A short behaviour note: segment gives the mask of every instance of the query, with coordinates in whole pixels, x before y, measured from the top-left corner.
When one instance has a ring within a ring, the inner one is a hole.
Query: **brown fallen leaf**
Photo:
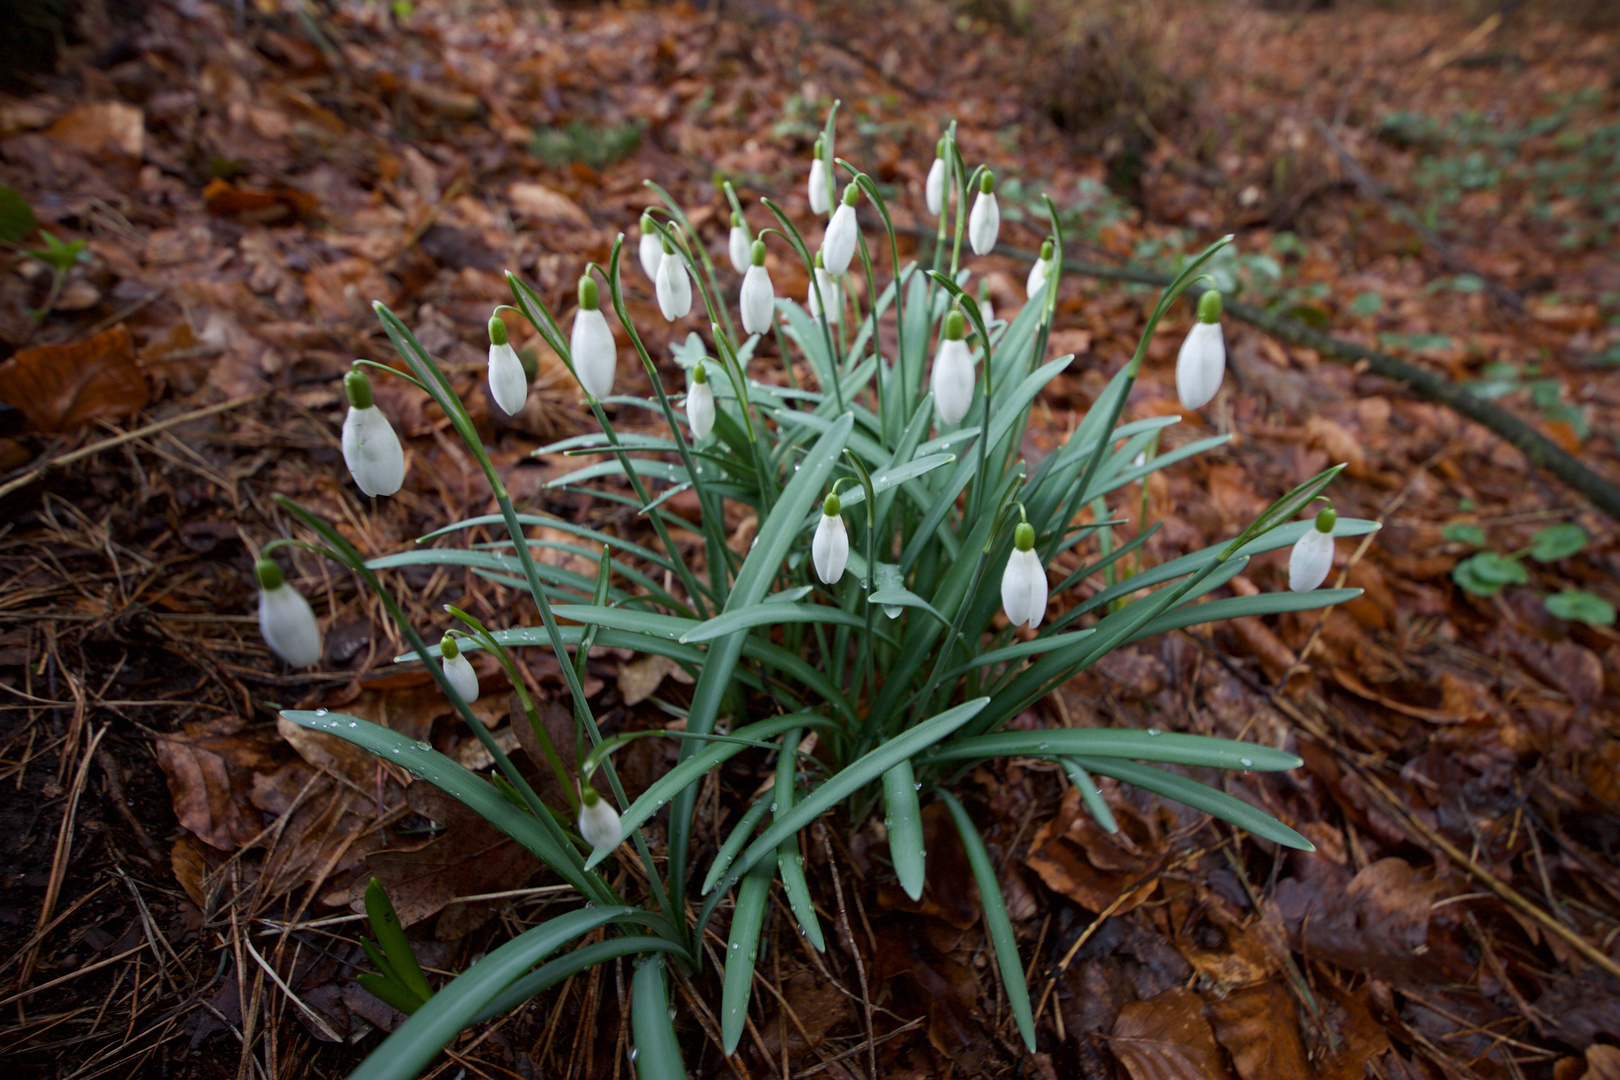
[[[1587,1048],[1585,1056],[1586,1071],[1580,1080],[1620,1080],[1620,1048],[1605,1044],[1595,1044]]]
[[[303,284],[311,305],[322,322],[333,322],[346,318],[369,314],[369,305],[374,301],[391,299],[393,291],[371,260],[355,256],[315,268],[304,276]]]
[[[32,430],[57,433],[73,431],[99,418],[118,419],[138,413],[148,403],[150,390],[145,376],[136,362],[129,330],[122,324],[98,335],[70,345],[48,345],[25,348],[0,365],[0,400],[21,409]]]
[[[528,217],[584,226],[592,225],[591,220],[582,208],[566,195],[542,184],[522,181],[510,185],[507,193],[509,205],[515,213]]]
[[[1096,913],[1114,904],[1120,895],[1163,865],[1162,838],[1157,822],[1124,803],[1110,803],[1122,833],[1112,837],[1093,821],[1082,805],[1077,788],[1069,788],[1057,816],[1042,826],[1032,838],[1026,864],[1048,887]],[[1157,877],[1136,888],[1115,911],[1122,914],[1144,903],[1158,886]]]
[[[673,659],[659,655],[646,655],[622,665],[617,680],[617,686],[626,707],[638,704],[652,696],[657,690],[666,676],[672,677],[678,682],[689,685],[693,680]]]
[[[144,115],[141,109],[124,103],[107,101],[80,105],[58,119],[46,131],[47,137],[69,146],[92,152],[103,151],[138,160],[143,156],[145,141]]]
[[[1145,1001],[1132,1002],[1124,1007],[1115,1023],[1108,1046],[1134,1080],[1231,1080],[1231,1075],[1222,1063],[1220,1052],[1209,1024],[1203,1016],[1203,1000],[1189,989],[1175,988]]]
[[[176,816],[180,824],[208,845],[229,852],[258,835],[265,823],[253,808],[250,796],[253,772],[274,769],[278,763],[276,741],[264,734],[244,734],[246,724],[239,718],[229,717],[211,721],[186,723],[183,733],[154,741],[153,750],[167,778]]]
[[[1296,1006],[1281,981],[1272,981],[1230,993],[1223,999],[1213,998],[1207,1003],[1206,1010],[1212,1022],[1216,1039],[1227,1052],[1241,1080],[1275,1080],[1279,1078],[1304,1078],[1313,1075],[1298,1028]]]
[[[288,224],[297,219],[312,217],[319,204],[315,196],[284,185],[276,185],[269,189],[255,189],[239,187],[222,178],[214,178],[204,190],[203,196],[209,212],[219,216],[237,218],[242,221],[265,225]]]

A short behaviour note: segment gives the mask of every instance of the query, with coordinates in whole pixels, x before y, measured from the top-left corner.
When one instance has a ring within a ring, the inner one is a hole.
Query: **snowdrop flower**
[[[307,600],[286,582],[278,564],[266,556],[257,561],[255,571],[260,586],[259,601],[259,621],[261,634],[270,649],[292,666],[303,667],[315,664],[322,656],[322,636],[314,614]]]
[[[1004,610],[1010,622],[1015,626],[1027,625],[1032,629],[1038,628],[1045,614],[1048,598],[1048,583],[1045,570],[1033,548],[1035,536],[1033,527],[1025,521],[1020,523],[1015,530],[1015,549],[1009,557],[1002,580],[1001,588]]]
[[[460,650],[453,636],[447,633],[441,641],[441,652],[443,672],[455,693],[463,702],[469,705],[477,701],[479,694],[479,684],[477,675],[467,658]]]
[[[1183,407],[1190,410],[1202,408],[1216,396],[1222,381],[1225,365],[1225,348],[1220,322],[1222,303],[1220,294],[1212,288],[1199,297],[1196,322],[1179,350],[1176,368],[1177,392]]]
[[[1336,513],[1330,505],[1318,513],[1312,528],[1297,541],[1291,552],[1289,562],[1289,586],[1292,591],[1303,592],[1315,590],[1323,584],[1331,570],[1335,553],[1333,531],[1336,524]]]
[[[690,278],[681,257],[667,240],[663,243],[663,251],[656,278],[656,295],[661,312],[667,321],[673,322],[687,315],[691,309],[692,295]]]
[[[341,443],[344,460],[357,485],[368,496],[388,496],[397,492],[402,484],[405,466],[401,443],[385,415],[374,405],[369,381],[362,371],[355,367],[344,376],[344,389],[350,405],[343,425]]]
[[[1043,241],[1040,251],[1040,256],[1033,265],[1029,273],[1026,283],[1026,295],[1033,300],[1037,294],[1046,283],[1051,272],[1054,249],[1052,241],[1048,239]]]
[[[751,245],[741,214],[734,212],[731,219],[731,226],[728,239],[728,254],[735,271],[740,274],[745,274],[749,268]]]
[[[925,197],[928,213],[936,217],[942,214],[944,208],[947,168],[945,157],[945,141],[943,136],[936,145],[936,156],[927,175],[925,186]]]
[[[640,264],[649,281],[656,283],[657,274],[663,253],[662,241],[650,215],[644,215],[641,220],[641,232],[638,251]]]
[[[965,318],[959,310],[952,310],[945,318],[943,336],[936,354],[930,383],[938,414],[942,423],[948,425],[959,423],[966,414],[972,399],[976,377],[972,355],[965,341]]]
[[[825,233],[820,253],[827,271],[834,276],[841,276],[847,271],[857,246],[859,231],[854,207],[859,198],[859,189],[853,181],[845,188],[840,205],[834,213]]]
[[[989,294],[989,289],[987,281],[981,279],[979,293],[977,300],[980,316],[988,328],[995,320],[995,314],[992,300]]]
[[[491,396],[502,410],[509,415],[514,415],[523,409],[528,391],[528,379],[518,355],[509,343],[505,325],[498,315],[492,315],[489,324],[490,346],[488,364],[488,377]]]
[[[976,255],[986,255],[995,247],[999,230],[1000,218],[999,208],[994,192],[994,176],[987,170],[981,177],[980,190],[971,209],[969,221],[969,238],[972,249]]]
[[[598,852],[611,851],[620,844],[620,818],[618,812],[589,785],[584,785],[582,792],[578,823],[579,834]]]
[[[808,192],[810,207],[813,213],[824,214],[830,210],[830,193],[829,182],[824,159],[824,140],[818,137],[813,150],[814,156],[809,173]]]
[[[841,297],[839,287],[833,277],[822,264],[822,255],[818,252],[815,258],[815,279],[807,293],[807,308],[812,319],[821,318],[824,301],[828,320],[829,324],[838,324],[841,320]]]
[[[705,365],[700,361],[693,370],[693,382],[687,394],[686,409],[694,441],[700,441],[708,437],[713,428],[715,417],[715,404],[713,390],[707,379]]]
[[[570,339],[570,352],[576,377],[590,398],[600,400],[611,394],[616,370],[616,344],[599,305],[599,291],[596,281],[587,273],[580,278],[578,289],[579,307],[575,316]]]
[[[766,248],[763,240],[756,240],[751,244],[750,260],[740,292],[740,309],[742,325],[747,334],[764,334],[769,332],[774,322],[774,288],[765,265]]]
[[[846,527],[841,516],[841,504],[835,490],[826,497],[823,504],[823,512],[812,541],[812,558],[818,576],[826,585],[836,584],[844,574],[849,554],[849,541]]]

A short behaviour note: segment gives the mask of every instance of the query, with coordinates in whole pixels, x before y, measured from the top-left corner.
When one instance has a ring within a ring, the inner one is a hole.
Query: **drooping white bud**
[[[819,137],[814,144],[814,155],[809,173],[808,192],[810,207],[813,213],[826,214],[830,208],[831,195],[823,152],[823,141]]]
[[[369,379],[356,367],[344,376],[345,391],[350,404],[342,429],[341,444],[344,460],[357,485],[368,496],[388,496],[397,492],[402,485],[405,468],[402,446],[388,419],[373,403]]]
[[[823,512],[812,541],[812,558],[818,576],[826,585],[836,584],[842,577],[848,561],[849,545],[847,529],[841,516],[841,505],[836,493],[830,493],[824,501]]]
[[[692,297],[690,277],[681,256],[666,242],[657,274],[655,290],[660,310],[666,320],[672,322],[687,315],[691,309]]]
[[[1176,368],[1176,381],[1178,396],[1183,407],[1190,410],[1202,408],[1217,395],[1224,375],[1225,357],[1224,341],[1220,323],[1221,301],[1219,292],[1210,289],[1199,298],[1198,320],[1189,332],[1179,351]]]
[[[930,384],[938,414],[942,423],[949,425],[959,423],[967,413],[972,400],[976,376],[973,357],[965,341],[965,320],[961,312],[954,310],[946,315],[943,337],[936,354]]]
[[[1027,625],[1032,629],[1038,628],[1044,617],[1048,599],[1048,583],[1045,570],[1033,548],[1034,528],[1024,521],[1015,529],[1015,549],[1009,557],[1002,580],[1001,588],[1004,610],[1009,621],[1015,626]]]
[[[1041,246],[1040,256],[1032,266],[1026,281],[1026,294],[1029,299],[1033,300],[1047,281],[1052,268],[1053,250],[1052,240],[1045,240]]]
[[[1336,512],[1330,507],[1319,512],[1313,525],[1296,543],[1291,551],[1289,563],[1289,586],[1292,591],[1301,592],[1313,591],[1323,584],[1331,571],[1335,553],[1333,531],[1336,524]]]
[[[705,365],[700,361],[693,370],[693,382],[688,391],[686,402],[686,410],[694,441],[702,441],[711,433],[715,419],[715,403],[713,389],[707,378]]]
[[[582,793],[578,824],[580,836],[598,852],[611,851],[620,844],[620,818],[617,811],[591,787],[585,786]]]
[[[944,158],[944,140],[942,137],[936,148],[936,156],[927,175],[925,183],[925,199],[929,214],[937,217],[942,213],[944,208],[947,167]]]
[[[523,409],[528,391],[528,379],[519,356],[508,342],[505,325],[498,315],[491,317],[489,325],[490,346],[488,364],[488,379],[491,396],[499,407],[509,415],[514,415]]]
[[[575,373],[581,385],[591,397],[600,400],[611,394],[616,372],[617,348],[611,331],[599,307],[598,286],[588,274],[581,277],[578,288],[579,306],[575,316],[570,339],[570,353]]]
[[[835,279],[820,263],[820,256],[818,252],[815,283],[807,290],[807,308],[812,319],[821,317],[824,304],[827,315],[827,321],[831,324],[838,324],[841,320],[842,305],[839,287]]]
[[[641,222],[641,232],[638,250],[640,264],[649,281],[655,283],[663,252],[662,240],[655,227],[650,216],[644,215]]]
[[[475,670],[452,636],[447,633],[441,643],[441,655],[443,672],[455,693],[463,702],[469,705],[477,701],[479,694],[479,681]]]
[[[852,182],[846,188],[840,204],[834,213],[825,233],[821,249],[822,261],[829,273],[835,276],[843,275],[847,271],[857,246],[859,232],[858,223],[854,206],[859,197],[859,188]]]
[[[994,249],[998,238],[1000,219],[999,207],[994,192],[994,177],[987,171],[981,177],[980,189],[970,212],[968,233],[971,247],[976,255],[986,255]]]
[[[775,320],[775,304],[774,287],[764,263],[765,257],[765,246],[763,241],[755,240],[751,246],[750,261],[740,292],[740,309],[742,325],[747,334],[764,334],[770,332]]]
[[[728,253],[736,273],[745,274],[750,264],[751,243],[746,229],[743,225],[741,215],[733,212],[731,226],[728,238]]]
[[[259,586],[259,623],[262,637],[271,650],[292,666],[303,667],[318,663],[322,654],[322,636],[313,611],[306,599],[286,582],[278,565],[270,558],[260,558],[255,568]]]

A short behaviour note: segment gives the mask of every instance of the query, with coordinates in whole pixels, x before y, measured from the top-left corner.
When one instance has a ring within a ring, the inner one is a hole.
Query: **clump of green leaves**
[[[639,148],[644,126],[639,120],[620,124],[593,124],[574,117],[565,127],[537,129],[532,136],[529,148],[534,155],[552,167],[561,167],[578,162],[600,171],[632,154]]]
[[[1554,524],[1538,530],[1527,547],[1508,553],[1490,550],[1484,529],[1475,523],[1458,521],[1443,527],[1442,539],[1482,550],[1457,563],[1452,572],[1453,581],[1468,593],[1483,597],[1495,596],[1508,586],[1529,586],[1533,582],[1525,559],[1542,564],[1553,564],[1572,557],[1584,550],[1590,538],[1580,525],[1570,522]],[[1547,611],[1558,618],[1595,625],[1614,625],[1617,612],[1610,602],[1595,594],[1581,590],[1566,589],[1542,596]]]

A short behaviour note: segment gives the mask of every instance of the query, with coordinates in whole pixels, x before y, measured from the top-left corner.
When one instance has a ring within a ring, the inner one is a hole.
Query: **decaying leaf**
[[[50,345],[25,348],[0,365],[0,401],[21,409],[31,429],[43,432],[71,432],[97,419],[117,419],[133,415],[146,406],[150,392],[147,380],[135,360],[130,332],[121,324],[98,335],[70,345]]]
[[[1204,1019],[1202,998],[1189,990],[1176,988],[1149,999],[1126,1005],[1117,1019],[1108,1046],[1135,1080],[1231,1080],[1208,1022]]]

